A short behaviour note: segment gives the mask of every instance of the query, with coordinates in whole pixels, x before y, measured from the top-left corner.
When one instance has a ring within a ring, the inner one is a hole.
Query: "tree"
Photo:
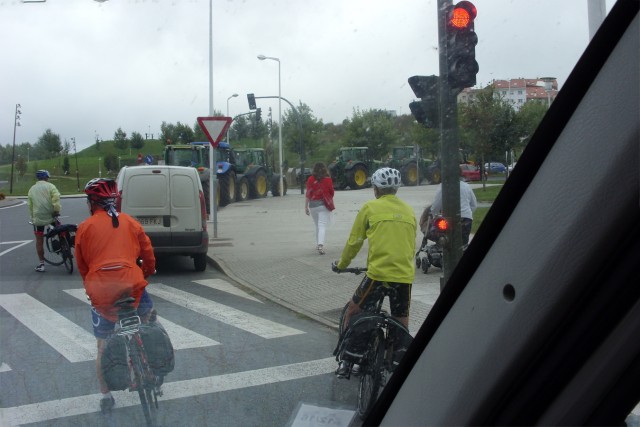
[[[520,151],[525,147],[547,111],[547,106],[543,103],[531,101],[524,104],[516,114],[516,123],[519,140],[516,146]]]
[[[104,165],[108,172],[109,173],[113,171],[117,171],[118,169],[118,158],[115,153],[110,153],[104,156]]]
[[[52,132],[51,129],[47,129],[42,136],[39,137],[37,142],[34,147],[35,149],[43,158],[50,159],[60,155],[62,148],[61,140],[59,135]]]
[[[461,144],[460,148],[476,154],[483,165],[486,158],[502,159],[504,152],[518,142],[517,131],[515,120],[515,113],[511,104],[504,99],[495,95],[493,86],[489,86],[479,91],[474,99],[468,104],[459,106],[459,117]]]
[[[70,164],[69,159],[67,155],[65,155],[63,159],[63,170],[65,175],[69,175]]]
[[[130,141],[129,143],[131,148],[137,150],[141,150],[144,146],[145,142],[142,136],[139,132],[132,132]]]
[[[392,147],[398,144],[399,138],[398,130],[394,127],[393,117],[389,112],[377,109],[373,109],[362,112],[358,109],[354,109],[353,117],[345,123],[346,131],[346,145],[354,147],[359,146],[365,146],[369,147],[374,158],[383,158],[389,153]]]
[[[234,121],[231,127],[231,135],[234,140],[239,141],[250,137],[251,128],[250,123],[246,116],[240,116]]]
[[[303,159],[308,155],[314,155],[317,151],[319,140],[319,134],[323,128],[323,122],[315,117],[310,107],[300,101],[296,109],[297,113],[292,110],[285,112],[283,120],[283,144],[289,150],[300,154]],[[300,141],[302,144],[303,153],[300,153]]]
[[[129,142],[127,138],[127,134],[120,128],[118,128],[116,132],[114,134],[114,144],[115,148],[120,149],[118,150],[125,151],[128,147],[129,149]]]
[[[19,156],[16,162],[16,170],[20,177],[24,176],[27,170],[27,164],[24,157],[23,156]]]

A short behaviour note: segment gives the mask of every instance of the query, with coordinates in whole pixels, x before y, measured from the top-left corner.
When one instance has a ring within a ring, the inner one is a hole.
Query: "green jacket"
[[[394,195],[384,195],[377,199],[366,202],[359,211],[354,223],[349,237],[337,266],[341,269],[347,267],[362,247],[364,240],[368,238],[367,275],[374,280],[404,283],[412,283],[415,275],[415,259],[417,222],[412,208],[407,204]]]
[[[28,205],[30,217],[34,225],[39,226],[43,226],[52,223],[53,213],[56,212],[61,213],[60,193],[57,188],[46,180],[42,180],[35,183],[30,189],[28,193]]]

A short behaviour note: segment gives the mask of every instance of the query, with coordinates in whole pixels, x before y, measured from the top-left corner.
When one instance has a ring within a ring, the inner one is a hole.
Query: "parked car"
[[[505,165],[501,163],[497,162],[492,162],[488,163],[485,163],[484,167],[487,172],[490,173],[505,173],[507,169]]]
[[[461,164],[460,166],[461,174],[465,181],[480,181],[481,177],[480,170],[475,166],[468,164]]]

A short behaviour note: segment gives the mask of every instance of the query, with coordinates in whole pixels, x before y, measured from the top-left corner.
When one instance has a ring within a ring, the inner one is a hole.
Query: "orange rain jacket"
[[[137,307],[144,289],[148,283],[144,278],[155,272],[155,259],[152,245],[142,226],[129,215],[122,213],[118,216],[119,227],[113,228],[111,217],[103,210],[96,210],[92,216],[79,225],[75,241],[75,253],[78,269],[84,281],[84,287],[93,307],[104,317],[112,321],[117,321],[117,309],[113,305],[115,301],[129,295],[136,299],[135,306]],[[135,262],[140,257],[143,261],[141,269]]]

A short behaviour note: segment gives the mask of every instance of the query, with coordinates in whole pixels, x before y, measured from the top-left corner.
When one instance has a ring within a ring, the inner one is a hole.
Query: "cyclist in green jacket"
[[[366,239],[368,240],[367,273],[348,304],[344,318],[343,331],[347,329],[351,316],[372,306],[380,299],[379,287],[388,286],[397,290],[390,298],[391,315],[408,328],[411,288],[415,273],[415,256],[417,224],[413,208],[395,195],[401,183],[400,173],[395,169],[386,167],[375,171],[371,178],[375,199],[365,203],[359,211],[339,261],[333,262],[332,269],[336,271],[346,268],[358,253]],[[341,362],[340,366],[336,372],[337,376],[348,376],[350,365]]]
[[[44,227],[52,223],[54,217],[59,215],[61,211],[60,194],[56,186],[48,182],[49,178],[49,174],[47,170],[38,170],[36,173],[37,182],[32,186],[28,192],[28,205],[29,213],[34,229],[34,233],[36,237],[36,248],[39,264],[34,268],[38,272],[45,272],[44,259]]]

